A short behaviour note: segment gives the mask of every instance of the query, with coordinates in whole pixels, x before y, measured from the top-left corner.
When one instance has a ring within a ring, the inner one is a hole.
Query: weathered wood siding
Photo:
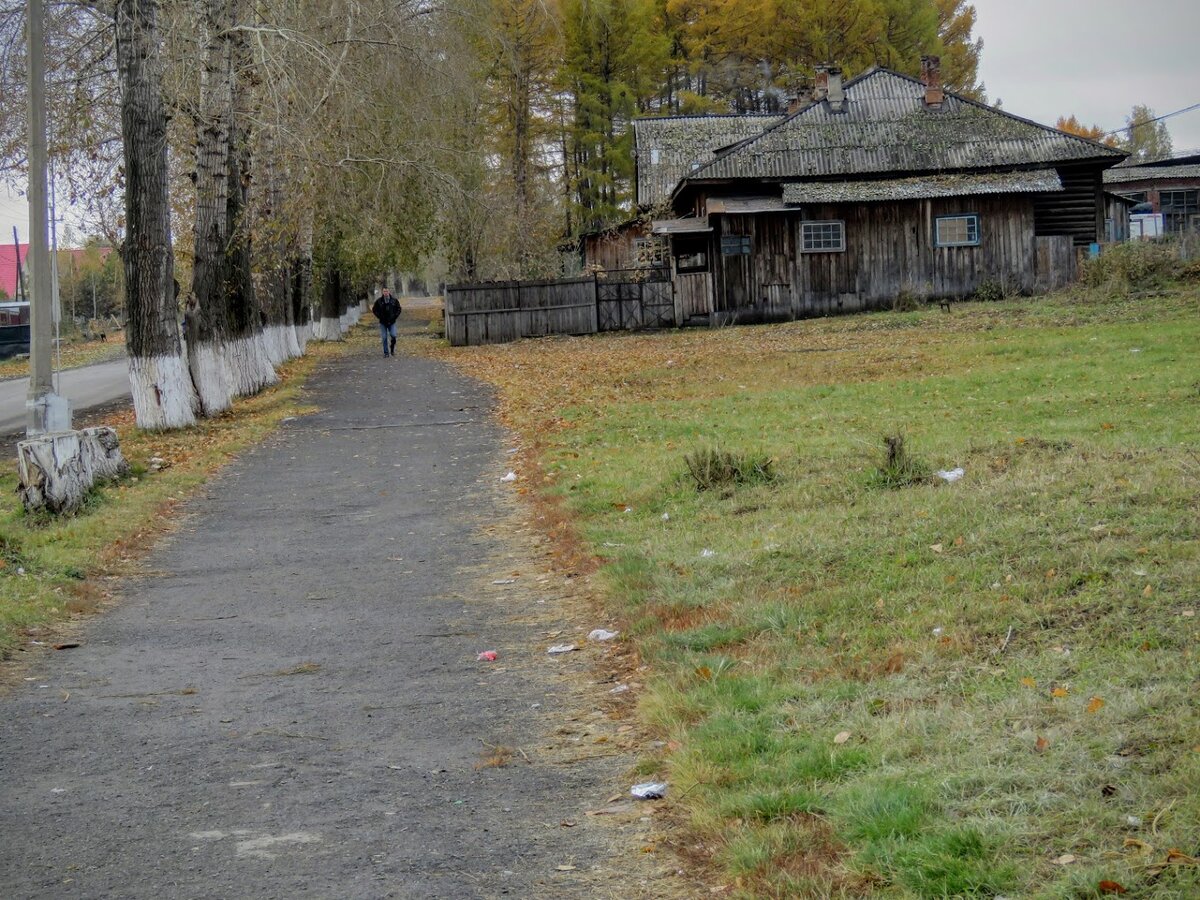
[[[624,225],[617,230],[596,234],[588,234],[583,237],[583,264],[585,268],[609,270],[632,268],[636,263],[634,249],[635,241],[647,236],[648,226],[643,221],[632,224]]]
[[[1035,233],[1037,237],[1070,236],[1076,246],[1085,246],[1103,239],[1104,212],[1102,164],[1091,163],[1079,166],[1059,166],[1057,170],[1064,187],[1063,192],[1035,195],[1034,203]]]
[[[988,281],[1014,293],[1033,293],[1039,281],[1032,200],[1026,196],[1003,196],[806,207],[800,212],[714,216],[713,250],[716,318],[722,321],[774,320],[888,308],[902,291],[919,299],[964,298]],[[978,214],[981,243],[972,247],[936,247],[933,223],[938,216]],[[844,221],[846,248],[843,252],[801,253],[801,223],[807,221]],[[722,236],[749,235],[751,255],[722,256]]]
[[[509,342],[524,337],[557,334],[589,334],[598,331],[595,283],[593,278],[546,282],[504,282],[491,284],[447,286],[445,297],[446,336],[453,347]]]
[[[712,309],[712,274],[708,272],[674,274],[674,285],[676,317],[681,324],[686,323],[689,318],[708,316]]]
[[[1035,290],[1039,293],[1051,291],[1062,287],[1074,280],[1077,273],[1077,251],[1070,236],[1036,237],[1036,252],[1035,267],[1036,275]]]

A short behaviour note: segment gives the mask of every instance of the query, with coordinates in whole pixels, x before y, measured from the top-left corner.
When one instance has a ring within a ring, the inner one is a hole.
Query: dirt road
[[[551,569],[502,477],[507,468],[506,437],[489,419],[490,398],[481,388],[424,359],[382,359],[364,351],[331,364],[311,381],[312,399],[323,411],[288,423],[276,437],[239,461],[188,507],[185,527],[147,560],[145,576],[125,583],[119,603],[80,627],[80,648],[42,654],[0,700],[0,896],[8,898],[282,898],[667,897],[678,891],[656,854],[641,852],[652,839],[647,805],[605,804],[609,796],[627,788],[633,755],[609,749],[622,742],[608,685],[591,684],[598,648],[551,658],[548,644],[579,639],[596,622],[569,621],[575,580]],[[587,816],[587,810],[624,808],[619,816]],[[476,662],[477,652],[496,649],[495,663]]]

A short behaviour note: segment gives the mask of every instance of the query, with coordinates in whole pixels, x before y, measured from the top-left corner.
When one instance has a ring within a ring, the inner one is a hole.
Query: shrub
[[[901,291],[894,299],[892,305],[893,312],[912,312],[916,311],[921,307],[918,299],[915,295],[908,291]]]
[[[882,462],[872,475],[871,482],[876,487],[899,488],[930,481],[933,469],[923,461],[912,457],[908,450],[905,436],[901,432],[883,437],[886,452]]]
[[[1177,277],[1180,272],[1180,264],[1174,247],[1168,243],[1156,242],[1128,242],[1108,247],[1098,258],[1085,261],[1081,275],[1082,282],[1091,287],[1106,287],[1125,291],[1157,288]]]
[[[735,453],[714,448],[705,448],[684,456],[689,475],[696,483],[697,490],[704,491],[737,484],[766,483],[775,480],[774,461],[764,454]]]
[[[1006,299],[1010,294],[1003,282],[993,279],[989,279],[982,282],[976,289],[973,295],[975,300],[985,302],[996,302]]]

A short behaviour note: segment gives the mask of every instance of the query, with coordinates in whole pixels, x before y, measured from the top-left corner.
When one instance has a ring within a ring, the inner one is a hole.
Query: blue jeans
[[[379,323],[383,351],[385,356],[390,355],[391,351],[389,339],[394,342],[397,336],[397,327],[395,322],[390,325]]]

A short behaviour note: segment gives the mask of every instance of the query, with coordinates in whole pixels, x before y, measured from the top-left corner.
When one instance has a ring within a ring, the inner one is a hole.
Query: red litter
[[[498,652],[494,650],[489,650],[478,653],[477,661],[495,661],[498,657]]]

